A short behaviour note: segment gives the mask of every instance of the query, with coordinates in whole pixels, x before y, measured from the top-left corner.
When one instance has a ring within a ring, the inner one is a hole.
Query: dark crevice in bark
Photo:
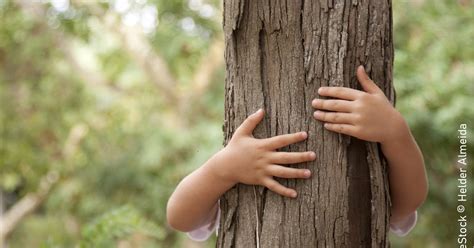
[[[266,117],[263,122],[265,124],[266,128],[264,132],[266,137],[271,135],[270,131],[271,129],[270,122],[268,116],[272,111],[271,104],[268,103],[266,96],[269,94],[267,78],[265,73],[266,69],[266,51],[265,40],[266,38],[265,27],[262,21],[261,25],[262,27],[259,32],[259,50],[262,51],[260,55],[260,71],[261,89],[263,93],[263,99],[264,105],[263,107],[266,111]],[[258,199],[254,199],[260,203],[260,208],[257,204],[257,211],[258,215],[256,221],[259,228],[257,229],[256,236],[260,238],[261,232],[261,228],[263,224],[264,210],[265,206],[266,194],[266,189],[258,186],[258,190],[256,189]],[[256,237],[256,243],[258,240]]]
[[[269,136],[270,135],[269,130],[271,129],[270,125],[270,121],[266,121],[270,118],[268,118],[268,114],[272,113],[271,103],[270,105],[268,102],[267,97],[269,93],[267,77],[266,76],[266,54],[265,56],[266,50],[265,41],[266,37],[264,24],[262,22],[262,27],[259,32],[259,50],[263,52],[260,55],[260,79],[261,89],[263,96],[263,109],[267,110],[266,117],[264,123],[266,124],[265,135]]]
[[[351,244],[357,244],[358,246],[365,247],[370,246],[371,234],[370,236],[371,206],[370,202],[372,198],[371,195],[368,164],[367,165],[365,145],[363,141],[355,138],[351,138],[351,142],[348,148],[348,163],[347,167],[350,181],[349,186],[349,211],[348,215],[349,219],[349,240]]]
[[[259,223],[261,224],[260,226],[262,227],[264,223],[263,222],[264,218],[265,220],[265,212],[266,202],[268,191],[268,189],[266,188],[264,188],[262,194],[262,204],[261,211],[262,211],[261,215],[262,217],[262,221]],[[261,237],[262,229],[260,229],[259,232],[259,237]]]

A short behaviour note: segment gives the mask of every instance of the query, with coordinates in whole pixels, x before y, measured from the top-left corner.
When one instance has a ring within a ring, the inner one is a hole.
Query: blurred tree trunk
[[[262,138],[306,130],[309,135],[309,140],[281,149],[285,151],[316,151],[317,161],[292,166],[300,168],[310,168],[313,173],[312,179],[278,179],[282,184],[296,189],[298,193],[297,199],[284,198],[262,187],[238,184],[226,193],[220,200],[222,212],[217,247],[388,247],[389,213],[390,204],[386,163],[377,145],[324,130],[321,123],[313,119],[311,101],[318,96],[317,89],[321,86],[341,86],[359,88],[355,73],[358,64],[364,65],[372,78],[383,89],[390,100],[394,103],[394,91],[392,85],[393,55],[391,1],[331,1],[288,0],[270,1],[226,0],[224,4],[224,29],[226,46],[225,53],[227,74],[226,83],[224,132],[226,145],[236,129],[248,115],[263,107],[266,111],[265,119],[254,132],[255,137]]]

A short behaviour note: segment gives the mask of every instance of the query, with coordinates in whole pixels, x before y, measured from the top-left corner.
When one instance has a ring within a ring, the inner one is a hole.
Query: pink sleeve
[[[404,219],[397,223],[390,224],[390,230],[395,234],[400,237],[404,237],[405,236],[413,229],[416,224],[417,220],[417,212],[416,210],[413,212]]]
[[[220,214],[220,208],[218,204],[216,217],[213,219],[211,219],[209,223],[206,223],[202,226],[198,228],[191,231],[187,232],[188,238],[189,236],[192,240],[199,241],[204,241],[208,239],[214,231],[215,230],[217,236],[217,231],[219,226]]]

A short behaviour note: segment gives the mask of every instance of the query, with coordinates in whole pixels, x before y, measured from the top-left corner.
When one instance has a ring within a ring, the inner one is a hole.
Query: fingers
[[[357,69],[356,75],[359,82],[364,90],[369,93],[376,93],[381,92],[381,90],[369,77],[366,72],[364,67],[361,64]]]
[[[280,135],[265,139],[266,145],[272,150],[287,146],[291,144],[299,142],[304,140],[308,137],[306,132],[299,132],[297,133]]]
[[[245,135],[252,135],[253,131],[259,123],[260,123],[264,116],[264,111],[263,109],[259,109],[259,110],[246,118],[243,123],[239,126],[235,132],[235,133]]]
[[[352,106],[350,101],[342,100],[329,100],[319,99],[315,99],[312,101],[312,105],[314,108],[340,112],[350,112],[352,109],[351,105]]]
[[[297,196],[296,190],[288,188],[282,185],[275,180],[270,178],[268,178],[264,181],[263,185],[274,192],[284,196],[291,197],[293,198]]]
[[[311,175],[311,171],[307,169],[301,169],[291,168],[283,166],[277,165],[270,165],[268,168],[268,172],[273,176],[283,178],[309,178]]]
[[[354,100],[360,97],[364,94],[364,92],[350,88],[344,87],[320,87],[318,90],[319,95],[324,96],[332,97],[347,100]]]
[[[314,118],[321,121],[325,122],[338,123],[350,124],[354,122],[354,114],[348,113],[333,112],[315,111],[314,114]]]
[[[325,123],[324,126],[326,129],[331,131],[356,137],[356,133],[357,131],[356,126],[347,124],[341,124]]]
[[[357,90],[345,87],[320,87],[318,90],[319,95],[343,99],[348,100],[354,100],[362,96],[364,92]],[[356,75],[358,80],[365,92],[370,93],[382,93],[381,89],[370,79],[366,72],[364,67],[362,65],[357,68]],[[337,111],[339,110],[334,110]]]
[[[273,152],[270,158],[272,163],[281,164],[292,164],[305,162],[309,161],[313,161],[316,157],[315,153],[311,151],[311,152]]]

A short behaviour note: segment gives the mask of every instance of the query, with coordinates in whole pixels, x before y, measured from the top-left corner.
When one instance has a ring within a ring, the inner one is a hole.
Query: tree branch
[[[192,78],[193,88],[187,92],[189,97],[196,99],[200,98],[210,85],[212,81],[212,77],[215,72],[224,62],[224,53],[223,55],[224,47],[224,42],[222,37],[217,37],[212,43],[209,48],[208,54],[201,59],[200,66],[196,71]]]
[[[121,23],[119,15],[111,11],[103,11],[96,3],[89,1],[80,3],[86,6],[93,15],[100,20],[106,28],[108,30],[117,37],[121,43],[123,48],[131,59],[142,69],[149,80],[157,86],[159,90],[163,91],[163,95],[168,103],[172,106],[179,100],[176,89],[176,80],[172,75],[165,60],[158,56],[144,34],[139,29],[125,26]]]
[[[199,102],[202,97],[210,87],[212,82],[212,77],[218,68],[222,66],[224,62],[224,57],[223,53],[224,49],[224,42],[222,37],[219,37],[214,40],[210,46],[207,54],[201,58],[200,65],[195,71],[190,84],[191,88],[187,89],[181,98],[179,110],[181,116],[190,116],[191,111],[205,112],[206,110],[203,106],[203,104]],[[191,121],[189,117],[186,121]]]
[[[53,29],[47,24],[45,19],[46,11],[43,5],[38,2],[26,0],[16,0],[16,2],[21,8],[25,15],[33,17],[43,31],[48,33],[53,39],[55,47],[59,48],[63,54],[66,61],[71,67],[75,73],[81,80],[83,83],[92,88],[96,88],[108,90],[114,92],[120,91],[121,90],[115,87],[111,87],[106,78],[103,74],[84,65],[80,62],[74,54],[74,48],[73,41],[62,32],[58,30]]]
[[[51,168],[47,174],[41,178],[40,183],[36,192],[27,194],[11,207],[4,215],[0,216],[0,245],[2,246],[8,237],[23,219],[36,210],[45,200],[54,186],[60,181],[60,173],[57,169]],[[71,128],[71,129],[62,150],[61,160],[63,160],[64,164],[68,164],[74,154],[75,154],[80,143],[86,135],[88,131],[88,127],[84,124],[77,124]]]

